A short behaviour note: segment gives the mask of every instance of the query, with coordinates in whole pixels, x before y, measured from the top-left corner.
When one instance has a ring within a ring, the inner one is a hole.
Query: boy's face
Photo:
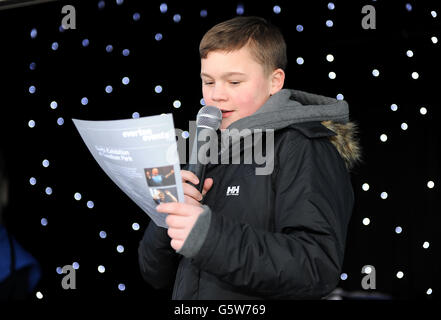
[[[216,106],[222,110],[223,119],[220,128],[225,129],[232,123],[240,119],[250,115],[257,111],[267,100],[270,96],[281,89],[275,86],[273,81],[275,73],[278,71],[283,73],[282,69],[278,69],[271,74],[266,75],[263,66],[256,61],[251,55],[247,45],[239,50],[230,52],[220,51],[215,51],[209,52],[206,58],[201,60],[201,72],[203,97],[206,105]]]

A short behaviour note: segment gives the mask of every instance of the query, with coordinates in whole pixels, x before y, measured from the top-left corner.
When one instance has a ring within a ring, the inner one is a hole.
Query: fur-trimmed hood
[[[337,134],[329,138],[344,160],[348,170],[352,169],[355,164],[361,159],[361,150],[357,136],[358,130],[356,123],[349,121],[349,108],[346,101],[332,98],[297,90],[284,89],[269,98],[267,102],[258,110],[253,114],[233,122],[227,129],[271,129],[278,130],[286,127],[294,123],[318,121],[330,130]]]
[[[357,125],[353,122],[342,123],[338,123],[331,121],[322,121],[321,124],[337,134],[328,138],[336,148],[344,160],[347,168],[350,170],[361,160],[361,148],[357,137],[358,129]]]

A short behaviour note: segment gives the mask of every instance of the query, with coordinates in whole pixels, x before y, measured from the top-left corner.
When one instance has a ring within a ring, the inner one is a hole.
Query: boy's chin
[[[223,120],[220,126],[220,130],[225,130],[229,124],[225,121]]]
[[[229,123],[225,124],[227,125],[222,125],[220,126],[220,130],[223,131],[227,129],[227,127],[231,124]]]
[[[223,130],[227,129],[228,126],[232,124],[235,120],[234,120],[230,118],[226,119],[226,118],[222,120],[220,127],[221,130]]]

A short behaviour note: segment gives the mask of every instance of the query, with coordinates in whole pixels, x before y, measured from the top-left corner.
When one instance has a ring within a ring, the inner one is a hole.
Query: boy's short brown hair
[[[285,69],[287,64],[286,44],[283,36],[277,27],[269,23],[265,19],[258,17],[237,17],[218,24],[211,28],[203,37],[200,43],[199,50],[201,59],[205,59],[210,52],[215,51],[224,51],[229,52],[241,49],[244,45],[249,45],[251,53],[264,68],[265,73],[268,74],[278,68]]]

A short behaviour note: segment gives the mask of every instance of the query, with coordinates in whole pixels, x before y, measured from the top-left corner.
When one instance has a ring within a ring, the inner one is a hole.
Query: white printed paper
[[[72,119],[83,140],[91,153],[100,166],[115,184],[125,193],[159,226],[167,228],[165,221],[166,215],[155,210],[156,206],[162,202],[184,202],[184,197],[181,180],[180,167],[174,128],[173,118],[171,114],[164,114],[160,115],[135,119],[102,121],[89,121]]]

